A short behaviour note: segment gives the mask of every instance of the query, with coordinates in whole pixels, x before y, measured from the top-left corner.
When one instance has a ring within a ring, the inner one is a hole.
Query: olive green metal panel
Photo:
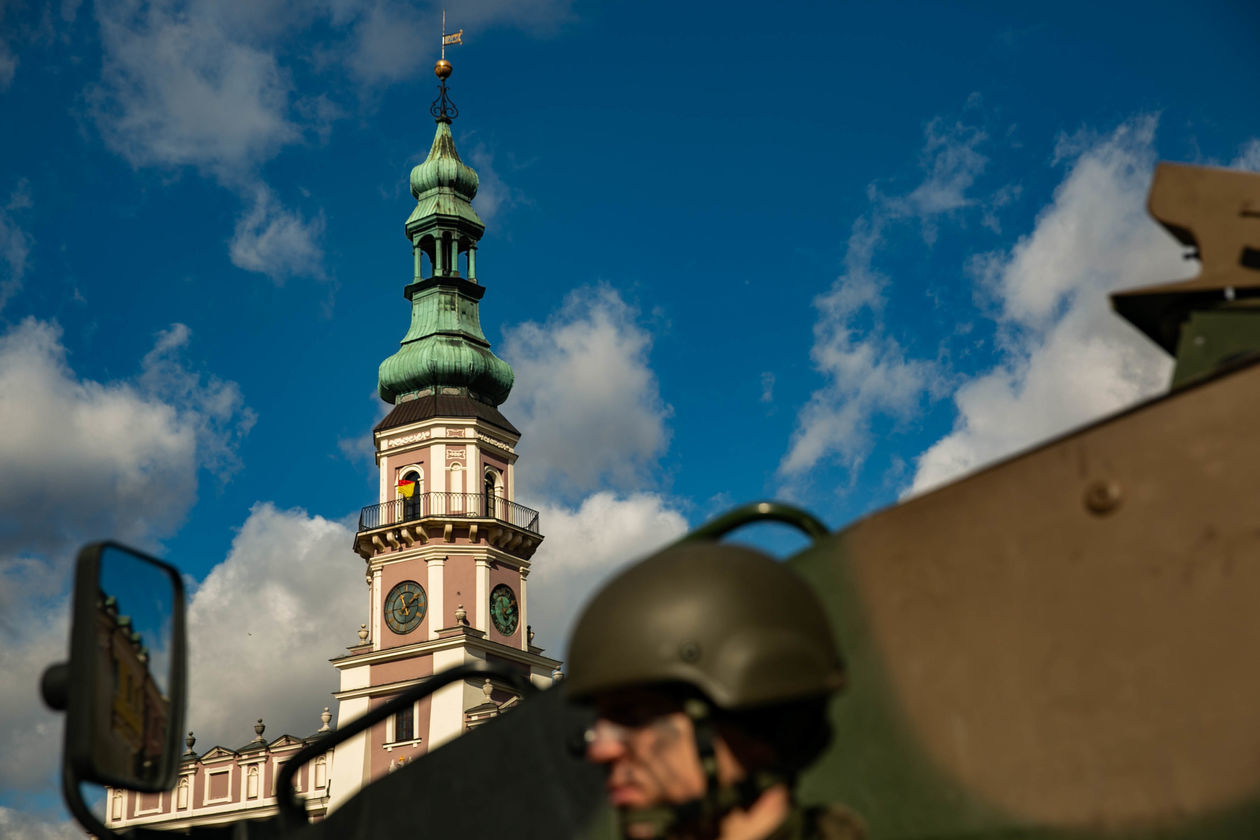
[[[1260,351],[1260,331],[1257,326],[1260,309],[1240,303],[1237,308],[1190,312],[1182,326],[1176,355],[1177,359],[1171,387],[1178,388],[1199,377],[1213,372],[1241,357]]]
[[[1252,366],[1186,388],[868,518],[815,545],[790,561],[823,592],[851,668],[850,690],[835,703],[836,743],[803,785],[805,799],[844,801],[862,814],[876,838],[1004,836],[1067,837],[1260,837],[1260,509],[1256,502],[1260,457],[1260,366]]]

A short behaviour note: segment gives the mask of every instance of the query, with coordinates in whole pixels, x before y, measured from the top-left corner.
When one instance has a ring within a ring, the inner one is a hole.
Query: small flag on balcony
[[[409,499],[413,496],[416,486],[416,482],[409,479],[401,479],[397,485],[398,489],[402,496]]]

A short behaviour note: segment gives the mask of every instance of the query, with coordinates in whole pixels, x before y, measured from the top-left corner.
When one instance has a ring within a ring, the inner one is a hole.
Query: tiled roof
[[[376,425],[374,431],[381,432],[400,426],[437,417],[471,417],[480,419],[518,436],[520,432],[510,423],[496,407],[464,395],[450,395],[436,394],[400,402],[387,416]]]

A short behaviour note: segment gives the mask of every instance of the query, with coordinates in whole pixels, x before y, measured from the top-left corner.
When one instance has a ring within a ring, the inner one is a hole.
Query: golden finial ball
[[[436,76],[443,81],[451,75],[453,69],[451,63],[445,59],[441,59],[436,63],[434,71]]]

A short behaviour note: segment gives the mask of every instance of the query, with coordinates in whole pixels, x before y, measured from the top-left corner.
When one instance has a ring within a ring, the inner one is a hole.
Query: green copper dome
[[[476,229],[478,237],[484,229],[484,224],[470,203],[477,193],[479,182],[476,172],[462,161],[455,147],[449,124],[439,121],[430,152],[424,161],[412,169],[410,176],[410,189],[418,204],[408,220],[407,231],[420,227],[424,221],[440,216],[457,218]]]
[[[428,157],[422,163],[413,168],[410,177],[411,192],[418,200],[425,192],[444,188],[452,190],[469,202],[475,197],[479,184],[479,179],[475,171],[463,163],[456,150],[448,123],[439,123]]]
[[[477,302],[485,289],[466,280],[434,278],[413,286],[411,328],[403,340],[400,350],[382,362],[379,369],[379,394],[385,401],[396,404],[398,396],[428,390],[457,389],[496,406],[506,400],[514,382],[514,375],[509,365],[493,354],[480,327]]]
[[[470,203],[478,189],[476,172],[461,161],[455,147],[448,121],[439,119],[429,156],[410,173],[410,186],[417,203],[404,228],[413,248],[415,277],[404,291],[412,306],[411,325],[398,351],[380,363],[378,391],[382,399],[392,404],[422,394],[459,393],[496,406],[507,399],[515,379],[509,365],[494,355],[480,326],[478,307],[485,290],[475,279],[477,243],[485,227]],[[467,277],[460,277],[460,255],[467,255]],[[430,277],[421,276],[425,257],[433,269]]]

